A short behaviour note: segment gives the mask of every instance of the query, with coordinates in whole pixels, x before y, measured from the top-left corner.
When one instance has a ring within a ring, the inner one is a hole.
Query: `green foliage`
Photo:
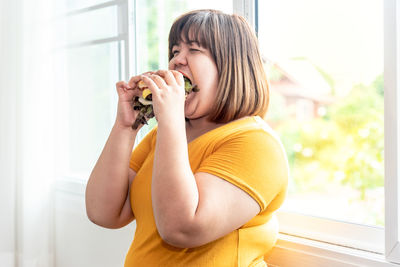
[[[158,58],[159,60],[159,54],[158,45],[161,40],[159,40],[157,32],[157,20],[155,19],[148,19],[147,22],[147,31],[148,37],[147,42],[147,46],[149,50],[148,67],[149,70],[154,70],[158,69],[159,65]],[[159,12],[158,8],[156,4],[156,1],[149,1],[148,4],[148,9],[147,13],[149,14],[149,18],[157,18],[157,12]]]
[[[168,33],[173,22],[177,16],[183,13],[187,5],[185,0],[165,0],[163,6],[166,7],[160,10],[159,1],[153,0],[146,0],[148,1],[140,0],[140,5],[143,9],[142,18],[140,22],[145,24],[139,26],[142,30],[140,35],[137,37],[140,42],[146,42],[143,45],[145,54],[140,53],[140,70],[143,71],[155,70],[160,69],[161,65],[162,65],[160,61],[167,62],[169,58],[161,58],[160,55],[167,54],[168,48],[168,42],[167,37],[160,36],[159,32]]]
[[[376,78],[376,79],[372,84],[374,88],[376,88],[378,94],[382,96],[383,98],[384,92],[384,79],[383,75],[381,75]]]
[[[359,191],[359,199],[363,200],[367,190],[382,187],[384,182],[383,151],[383,142],[384,138],[383,127],[383,81],[380,75],[370,86],[360,85],[355,86],[347,96],[334,102],[331,106],[327,107],[328,112],[324,117],[320,117],[304,122],[288,120],[277,128],[287,150],[294,181],[293,190],[297,192],[309,192],[316,191],[320,192],[329,191],[328,184],[334,184],[348,186]]]
[[[168,62],[168,58],[159,59],[161,54],[168,54],[168,40],[159,36],[159,30],[168,34],[173,22],[177,17],[187,10],[187,0],[168,0],[164,1],[164,9],[160,9],[159,1],[155,0],[139,0],[138,5],[144,10],[139,17],[140,25],[140,33],[137,37],[143,48],[140,52],[139,67],[140,72],[160,69],[162,64],[160,61]],[[144,126],[144,131],[148,132],[157,125],[157,119],[153,118],[148,121],[148,125]],[[163,51],[159,50],[161,46],[165,50]]]

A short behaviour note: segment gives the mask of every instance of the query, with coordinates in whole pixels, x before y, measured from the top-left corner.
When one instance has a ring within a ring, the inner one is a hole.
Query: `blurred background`
[[[0,206],[2,213],[0,223],[0,266],[121,266],[134,234],[135,223],[119,230],[106,230],[91,224],[86,217],[84,202],[85,184],[106,140],[115,119],[117,102],[115,82],[146,71],[167,68],[168,45],[167,39],[170,26],[176,17],[188,10],[202,8],[218,9],[228,13],[235,12],[238,1],[150,0],[36,0],[0,1],[0,148],[1,179],[0,184]],[[359,245],[364,249],[383,253],[384,207],[384,180],[383,0],[279,0],[256,1],[253,24],[258,36],[264,64],[270,84],[270,106],[266,120],[279,134],[287,152],[291,170],[291,177],[288,197],[282,209],[283,214],[294,214],[342,223],[331,235],[344,234],[343,225],[358,225],[377,232],[380,236],[375,245]],[[142,137],[157,123],[153,119],[138,137]],[[293,227],[282,217],[282,231],[290,231]]]

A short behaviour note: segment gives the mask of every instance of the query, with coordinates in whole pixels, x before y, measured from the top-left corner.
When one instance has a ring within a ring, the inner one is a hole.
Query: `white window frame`
[[[119,53],[118,64],[119,68],[118,72],[119,80],[128,80],[131,75],[136,69],[136,45],[135,30],[129,22],[135,20],[132,16],[136,1],[124,0],[111,0],[106,2],[82,8],[72,10],[58,16],[57,19],[65,20],[71,17],[84,14],[110,7],[117,7],[117,34],[111,37],[96,39],[80,42],[74,42],[65,44],[55,48],[61,51],[65,50],[88,47],[95,45],[117,42],[119,43]],[[76,188],[76,184],[81,187],[85,186],[89,173],[71,173],[67,171],[59,173],[57,179],[57,189],[62,190],[65,188]],[[61,129],[57,129],[60,143],[67,138],[65,131]],[[62,112],[59,116],[66,118],[67,114]],[[67,156],[66,154],[61,162],[67,162]],[[71,183],[75,185],[67,185]],[[109,113],[111,117],[113,114]]]
[[[399,155],[400,150],[399,146],[400,136],[400,132],[399,128],[400,124],[400,43],[400,2],[396,0],[385,0],[384,5],[384,49],[385,53],[384,58],[384,78],[385,124],[385,186],[385,254],[387,260],[393,262],[400,263],[400,235],[399,231],[400,225],[400,201],[399,196],[400,192],[399,173],[400,160]]]
[[[65,49],[81,47],[86,47],[91,45],[108,43],[118,41],[124,41],[123,54],[120,58],[121,59],[120,64],[120,78],[128,79],[133,70],[135,72],[136,52],[135,37],[134,30],[130,25],[129,20],[133,19],[130,16],[132,8],[131,1],[127,0],[113,0],[107,2],[75,10],[69,12],[64,15],[66,17],[74,16],[80,14],[82,14],[112,6],[116,6],[118,9],[117,20],[118,18],[118,34],[115,36],[107,38],[90,40],[91,41],[80,42],[69,44],[60,49]]]
[[[232,0],[233,2],[233,12],[242,16],[246,19],[253,28],[257,30],[257,23],[256,19],[257,15],[257,11],[256,9],[258,0]]]

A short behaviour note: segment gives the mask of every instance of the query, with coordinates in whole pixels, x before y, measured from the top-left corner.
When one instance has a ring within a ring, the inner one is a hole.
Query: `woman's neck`
[[[225,124],[226,123],[217,123],[209,121],[208,120],[207,118],[198,118],[200,119],[188,120],[186,122],[186,131],[187,139],[188,143],[189,143],[198,137],[212,130]]]

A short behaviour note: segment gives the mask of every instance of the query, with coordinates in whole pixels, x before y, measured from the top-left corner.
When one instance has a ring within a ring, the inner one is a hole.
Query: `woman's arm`
[[[96,224],[108,228],[119,228],[126,225],[134,219],[129,200],[129,193],[130,185],[135,176],[135,172],[129,168],[129,161],[136,134],[132,133],[132,129],[128,128],[122,128],[114,126],[103,150],[90,176],[86,189],[86,209],[89,219]]]
[[[116,121],[113,127],[103,150],[90,176],[86,189],[86,209],[89,219],[98,225],[109,228],[116,228],[123,227],[134,219],[129,200],[129,192],[132,181],[136,175],[134,171],[129,168],[129,162],[136,135],[139,129],[133,130],[132,126],[136,117],[138,112],[133,110],[132,103],[134,96],[140,94],[139,90],[135,88],[137,83],[140,79],[140,76],[135,76],[127,83],[122,81],[117,83],[116,87],[119,99]]]

